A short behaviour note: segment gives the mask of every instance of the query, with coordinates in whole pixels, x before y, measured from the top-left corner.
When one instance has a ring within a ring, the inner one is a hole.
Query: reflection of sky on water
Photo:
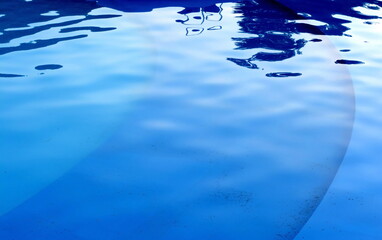
[[[260,51],[246,59],[241,59],[229,57],[226,59],[238,65],[252,69],[258,69],[256,62],[261,61],[281,61],[302,53],[301,49],[306,45],[308,39],[294,39],[293,34],[308,33],[315,35],[327,35],[350,36],[344,32],[350,29],[344,25],[348,20],[335,17],[336,14],[359,18],[366,20],[373,19],[377,16],[363,14],[354,8],[362,6],[369,9],[378,9],[380,1],[323,1],[317,7],[315,3],[302,3],[298,0],[280,1],[259,1],[238,1],[235,10],[241,20],[239,22],[241,32],[253,35],[249,37],[233,38],[238,49],[267,49],[271,52]],[[2,48],[0,46],[0,55],[16,51],[23,51],[46,47],[64,41],[87,37],[84,31],[97,32],[115,30],[113,27],[84,26],[80,27],[66,27],[79,23],[99,19],[118,17],[118,14],[94,15],[88,13],[100,7],[92,1],[82,1],[68,2],[63,6],[60,1],[51,1],[47,4],[42,0],[36,1],[14,1],[1,3],[3,11],[15,9],[2,15],[2,20],[0,27]],[[223,26],[218,24],[222,18],[222,2],[217,5],[214,1],[203,2],[193,2],[190,7],[178,12],[185,19],[177,19],[176,22],[186,25],[186,36],[193,36],[201,34],[205,31],[221,30]],[[159,4],[155,1],[149,1],[143,5],[133,0],[127,1],[120,1],[100,0],[99,4],[118,8],[128,12],[149,11],[157,7],[190,5],[187,1],[182,2],[164,1]],[[16,41],[22,39],[54,28],[60,28],[59,35],[70,33],[66,36],[57,36],[47,39],[34,39],[27,41]],[[363,63],[359,61],[340,59],[336,63],[347,64]],[[2,73],[1,77],[19,77],[24,75],[17,74]],[[15,21],[13,20],[22,14],[24,17]],[[322,41],[318,38],[309,40],[315,42]]]
[[[323,1],[321,7],[295,0],[283,1],[284,6],[272,1],[243,1],[233,4],[218,4],[210,0],[207,5],[176,5],[171,1],[161,3],[179,7],[156,9],[151,13],[125,13],[101,8],[93,2],[78,0],[64,6],[61,1],[2,2],[0,51],[3,63],[0,67],[3,98],[12,109],[2,108],[3,133],[9,138],[0,150],[12,160],[0,163],[10,169],[0,177],[10,193],[0,211],[16,208],[0,219],[2,227],[0,234],[5,239],[11,236],[22,240],[42,238],[67,239],[93,239],[122,236],[149,239],[182,238],[194,228],[189,238],[211,236],[222,239],[252,236],[259,236],[263,239],[291,239],[313,212],[326,190],[340,163],[349,138],[352,115],[352,91],[346,69],[337,63],[365,62],[364,69],[376,71],[378,64],[374,55],[362,56],[362,46],[345,46],[343,38],[350,41],[353,28],[345,24],[355,17],[369,28],[373,28],[379,1]],[[339,49],[346,49],[341,60],[325,35],[339,36],[333,39]],[[314,225],[309,225],[299,238],[312,234],[321,239]],[[134,1],[125,1],[130,12],[141,12],[142,3],[134,10]],[[101,0],[100,4],[113,4],[118,9],[126,9],[116,1]],[[26,218],[36,219],[21,230],[19,224]],[[353,76],[366,77],[365,70],[352,70]],[[46,188],[42,188],[75,165],[73,169]],[[11,206],[13,202],[22,202],[34,194],[29,200],[19,206]],[[147,9],[155,8],[155,1],[147,1]],[[370,11],[357,12],[361,4]],[[360,146],[359,155],[364,155],[366,146]],[[318,214],[313,220],[324,226]],[[371,109],[361,107],[356,108],[366,113]],[[366,82],[377,84],[369,75]],[[370,157],[379,156],[377,149]],[[328,239],[336,232],[328,231]],[[290,77],[280,82],[278,77]],[[16,147],[25,151],[17,154]],[[22,58],[24,64],[15,65]],[[137,99],[131,104],[131,96]],[[370,236],[381,234],[368,232]],[[21,122],[28,118],[30,123]],[[26,154],[30,161],[23,159]]]

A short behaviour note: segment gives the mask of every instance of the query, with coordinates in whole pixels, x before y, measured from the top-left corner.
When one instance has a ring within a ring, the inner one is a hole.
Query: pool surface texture
[[[297,240],[382,240],[382,162],[382,81],[382,0],[258,0],[254,1],[198,0],[13,0],[0,3],[0,240]]]

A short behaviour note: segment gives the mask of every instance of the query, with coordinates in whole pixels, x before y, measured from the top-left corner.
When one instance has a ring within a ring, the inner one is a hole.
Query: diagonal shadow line
[[[354,125],[355,115],[356,111],[355,104],[355,95],[353,81],[350,75],[350,73],[347,67],[344,67],[348,74],[347,74],[350,78],[350,82],[351,90],[350,88],[352,99],[351,107],[352,106],[351,112],[351,116],[350,123],[351,121],[351,126],[349,130],[349,136],[347,139],[344,150],[342,152],[342,156],[340,156],[340,161],[332,175],[331,179],[329,179],[328,184],[326,188],[318,200],[315,204],[316,206],[310,212],[305,215],[306,219],[297,229],[290,237],[291,240],[295,239],[310,220],[322,202],[337,175],[340,168],[343,162],[349,147],[351,141]],[[281,8],[293,13],[297,14],[298,13],[286,4],[279,1],[281,0],[267,0],[277,5]],[[325,33],[318,27],[314,26],[315,30],[319,33],[324,36],[329,36]],[[307,17],[302,16],[303,18],[308,19]]]

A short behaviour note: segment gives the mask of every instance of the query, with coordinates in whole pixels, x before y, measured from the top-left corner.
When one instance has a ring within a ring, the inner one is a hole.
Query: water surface
[[[327,35],[348,38],[346,20],[338,20],[335,14],[342,14],[361,19],[374,19],[373,15],[358,13],[353,9],[360,3],[339,1],[332,3],[323,2],[320,8],[302,5],[300,1],[283,1],[193,2],[149,1],[145,4],[129,1],[56,1],[36,0],[27,2],[19,0],[0,4],[0,47],[1,135],[1,159],[0,194],[6,196],[0,205],[0,236],[5,239],[189,239],[293,239],[313,213],[328,189],[346,152],[353,128],[354,108],[353,82],[346,64],[338,64],[342,57]],[[335,5],[329,13],[325,3]],[[344,59],[348,61],[360,61],[364,59]],[[24,219],[35,219],[26,224]]]

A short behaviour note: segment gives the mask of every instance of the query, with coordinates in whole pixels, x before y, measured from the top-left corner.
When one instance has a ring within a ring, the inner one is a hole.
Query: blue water
[[[0,239],[34,240],[163,239],[236,239],[379,239],[382,235],[382,221],[379,167],[380,139],[380,51],[382,44],[380,1],[324,1],[308,2],[299,0],[218,2],[212,1],[156,1],[110,0],[89,1],[83,0],[0,1],[0,201]]]

